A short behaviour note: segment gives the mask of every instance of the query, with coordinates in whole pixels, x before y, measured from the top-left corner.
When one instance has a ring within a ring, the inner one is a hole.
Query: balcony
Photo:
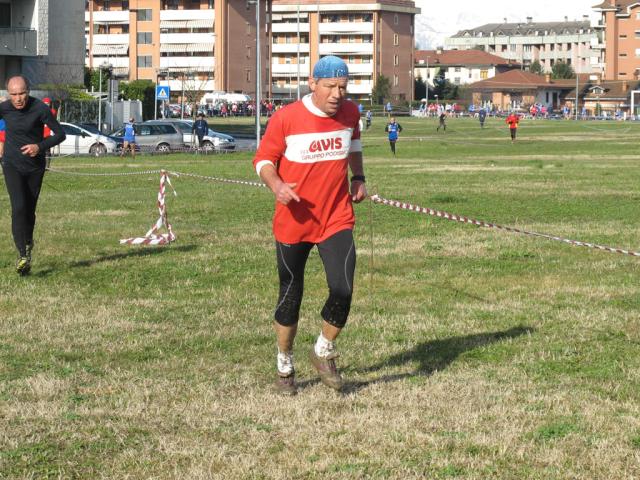
[[[297,33],[298,29],[298,23],[273,23],[271,26],[273,33]],[[300,23],[299,25],[301,33],[309,33],[309,23]]]
[[[194,9],[190,10],[160,10],[160,19],[161,23],[164,21],[178,21],[201,20],[210,21],[212,26],[215,17],[214,14],[214,10],[207,10]]]
[[[374,31],[373,22],[353,22],[351,23],[347,22],[341,23],[335,22],[337,23],[321,23],[319,30],[321,35],[350,34],[368,34],[373,35]]]
[[[297,75],[298,71],[298,64],[271,64],[271,71],[273,75],[280,74]],[[308,77],[310,72],[309,64],[300,64],[300,75],[304,77]]]
[[[183,69],[187,71],[213,71],[215,66],[215,56],[199,57],[175,57],[160,57],[160,67],[163,69],[171,69],[172,71],[176,69]]]
[[[37,55],[37,42],[38,38],[37,31],[32,29],[18,28],[0,28],[0,55],[13,56],[28,57]]]
[[[103,55],[97,56],[93,55],[93,68],[98,68],[98,66],[106,63],[110,64],[114,68],[129,68],[129,57],[119,57],[107,56]],[[90,58],[87,56],[85,62],[88,66]]]
[[[214,44],[215,36],[213,33],[169,33],[169,34],[160,34],[160,41],[161,45],[168,44]]]
[[[349,83],[347,87],[347,93],[350,94],[371,94],[372,90],[372,85],[367,83],[363,84],[357,84]]]
[[[130,13],[127,9],[123,11],[93,11],[93,20],[94,24],[129,24]],[[85,21],[87,24],[90,20],[90,13],[86,11],[85,14]]]
[[[184,83],[181,79],[163,80],[161,79],[159,83],[164,86],[168,85],[172,93],[181,93],[184,87],[184,92],[211,92],[215,90],[215,81],[213,78],[213,72],[211,72],[211,80],[194,80],[185,78]]]
[[[372,55],[374,51],[373,44],[371,43],[321,43],[319,46],[319,51],[320,55],[327,55],[334,54],[338,55],[343,54],[365,54]]]
[[[127,32],[127,34],[93,34],[93,45],[112,45],[129,44],[130,40],[130,36]],[[89,43],[89,36],[87,35],[85,36],[87,44]]]
[[[358,64],[348,64],[349,75],[358,75],[365,74],[371,75],[373,72],[373,63],[362,63]]]
[[[275,43],[271,45],[272,53],[297,53],[298,49],[298,44],[294,43],[277,44]],[[303,43],[300,46],[300,53],[309,53],[309,44]]]

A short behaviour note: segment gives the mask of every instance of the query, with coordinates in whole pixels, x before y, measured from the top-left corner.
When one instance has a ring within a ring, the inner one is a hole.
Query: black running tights
[[[26,256],[26,245],[33,245],[33,234],[35,225],[36,217],[35,213],[38,199],[40,192],[45,170],[41,169],[26,173],[21,172],[11,165],[3,164],[3,173],[6,186],[10,200],[12,212],[12,232],[15,244],[20,256]]]
[[[340,231],[317,245],[318,250],[325,269],[326,278],[329,289],[329,294],[321,313],[322,318],[330,324],[341,329],[346,323],[350,308],[352,295],[356,256],[352,230],[348,229]],[[298,323],[300,306],[302,301],[304,285],[304,272],[307,259],[314,243],[304,242],[293,244],[287,244],[276,242],[277,261],[280,283],[280,289],[278,302],[275,313],[275,318],[278,323],[285,326],[292,326]]]

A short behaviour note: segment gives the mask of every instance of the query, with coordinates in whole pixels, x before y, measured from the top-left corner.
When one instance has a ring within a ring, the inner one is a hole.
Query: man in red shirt
[[[506,123],[509,125],[512,143],[515,142],[516,138],[517,131],[520,119],[518,114],[514,112],[513,112],[506,118]]]
[[[321,312],[323,320],[321,332],[309,356],[324,384],[339,391],[343,383],[335,363],[337,355],[335,341],[346,323],[351,304],[356,255],[352,231],[355,223],[352,202],[359,203],[367,197],[360,139],[358,106],[346,98],[349,71],[344,61],[334,56],[325,56],[315,66],[309,84],[312,93],[276,112],[272,117],[253,162],[258,174],[274,194],[276,201],[273,223],[280,285],[274,325],[278,344],[276,386],[281,393],[291,395],[297,392],[292,354],[303,293],[305,263],[312,248],[316,245],[325,269],[330,294]],[[353,175],[348,183],[348,167]]]

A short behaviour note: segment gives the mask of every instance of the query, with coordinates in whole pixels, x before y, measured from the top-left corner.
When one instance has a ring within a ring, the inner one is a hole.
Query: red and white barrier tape
[[[167,244],[175,240],[175,235],[168,221],[165,200],[165,183],[170,185],[175,195],[176,193],[169,179],[169,175],[182,176],[227,183],[259,187],[266,187],[265,183],[247,181],[162,170],[155,170],[125,173],[97,174],[64,171],[53,169],[48,169],[53,172],[67,174],[87,176],[113,176],[136,175],[156,173],[161,173],[160,188],[158,195],[158,205],[160,217],[156,223],[147,233],[144,237],[125,239],[121,240],[120,244],[139,244],[158,245]],[[416,205],[384,198],[376,194],[370,197],[371,201],[376,204],[381,204],[449,220],[498,230],[556,241],[571,245],[631,256],[640,257],[640,252],[631,251],[619,248],[606,246],[564,238],[562,237],[505,226]],[[164,225],[168,229],[168,234],[157,235],[157,231]]]
[[[169,178],[168,172],[162,169],[161,174],[159,190],[157,200],[157,204],[160,216],[157,221],[147,233],[142,237],[123,239],[120,240],[120,244],[137,245],[165,245],[173,242],[176,238],[171,225],[168,221],[166,204],[165,199],[166,187],[167,183],[173,191],[174,195],[178,195],[173,187]],[[158,232],[163,226],[166,227],[168,233],[158,234]]]
[[[541,233],[524,230],[512,227],[504,226],[449,213],[394,200],[383,198],[378,195],[374,195],[369,198],[375,203],[390,206],[404,210],[407,210],[453,221],[520,234],[566,243],[575,246],[583,247],[600,250],[608,252],[632,256],[636,257],[640,257],[640,252],[636,252],[622,249],[569,239],[557,236]]]

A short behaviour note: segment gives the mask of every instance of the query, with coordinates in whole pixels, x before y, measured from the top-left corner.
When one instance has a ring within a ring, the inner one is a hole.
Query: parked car
[[[152,121],[136,124],[134,124],[137,145],[142,151],[149,150],[160,152],[169,152],[173,150],[180,150],[184,149],[184,143],[182,133],[169,121]],[[110,134],[122,141],[124,134],[124,126]],[[122,148],[122,143],[118,143],[119,148]]]
[[[94,133],[76,124],[61,122],[61,125],[67,138],[58,146],[53,150],[61,155],[89,154],[97,156],[116,151],[117,144],[113,139],[99,133]]]
[[[202,148],[206,151],[228,151],[235,150],[236,146],[234,137],[209,129],[208,134],[203,139],[203,143]],[[172,120],[159,121],[155,120],[145,122],[151,124],[169,122],[176,126],[183,136],[183,141],[185,145],[192,146],[196,140],[193,135],[192,131],[194,122],[191,120]]]

